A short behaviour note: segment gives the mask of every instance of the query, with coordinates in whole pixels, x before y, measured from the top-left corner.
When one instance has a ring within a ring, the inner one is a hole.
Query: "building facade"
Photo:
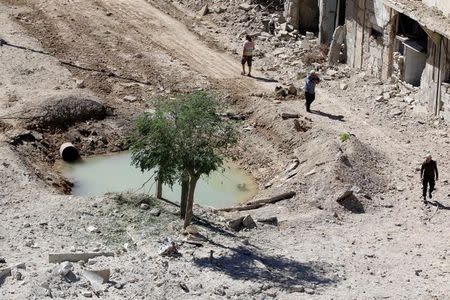
[[[348,65],[365,71],[384,80],[391,78],[397,79],[416,87],[420,87],[420,93],[416,103],[418,108],[443,117],[450,121],[450,0],[293,0],[286,0],[286,15],[300,31],[305,30],[316,32],[321,42],[333,46],[332,41],[334,31],[339,26],[345,24],[345,31],[346,61]]]

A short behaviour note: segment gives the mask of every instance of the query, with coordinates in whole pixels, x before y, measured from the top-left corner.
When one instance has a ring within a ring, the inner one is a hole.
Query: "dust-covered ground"
[[[341,299],[446,299],[450,296],[448,254],[449,201],[448,170],[448,127],[442,120],[414,113],[414,88],[395,82],[383,82],[342,65],[331,67],[321,61],[320,50],[314,50],[315,41],[306,37],[255,35],[261,56],[255,62],[254,78],[241,77],[237,52],[244,30],[261,31],[261,15],[268,13],[264,7],[239,8],[240,1],[216,1],[210,5],[211,13],[201,17],[197,14],[205,1],[172,2],[135,0],[97,1],[77,0],[2,0],[0,6],[0,37],[9,44],[0,47],[0,129],[2,141],[0,145],[0,257],[0,270],[24,262],[27,269],[18,268],[0,281],[1,299],[27,299],[99,297],[105,299]],[[63,179],[56,168],[60,142],[73,142],[84,156],[123,150],[123,138],[138,114],[152,107],[147,100],[174,92],[184,92],[198,89],[216,90],[228,113],[249,116],[236,123],[243,133],[238,146],[241,165],[253,175],[259,184],[258,199],[290,191],[296,192],[296,196],[258,209],[240,212],[217,212],[197,207],[196,234],[183,235],[175,206],[143,196],[117,195],[89,198],[64,195],[72,185]],[[305,112],[301,93],[284,97],[274,92],[276,84],[302,86],[302,76],[312,67],[318,68],[324,80],[319,86],[311,115]],[[440,176],[432,204],[422,204],[418,167],[428,151],[437,159]],[[71,271],[66,273],[60,264],[49,263],[48,253],[111,252],[115,256],[101,256],[66,266]],[[255,219],[277,217],[277,225],[256,222],[258,227],[235,232],[227,226],[227,221],[248,213]],[[83,275],[84,270],[111,269],[110,282],[99,285],[91,284]],[[167,257],[158,254],[166,238],[174,240],[180,254]],[[351,187],[354,195],[338,203],[337,199]],[[293,119],[281,117],[283,113],[299,114],[297,126]],[[61,114],[71,118],[73,124],[60,123]],[[76,107],[85,107],[81,114]]]

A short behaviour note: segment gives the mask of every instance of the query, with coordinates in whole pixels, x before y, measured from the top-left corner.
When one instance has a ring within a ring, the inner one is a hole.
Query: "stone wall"
[[[382,0],[347,0],[346,13],[347,39],[347,63],[352,67],[366,70],[371,74],[383,78],[389,77],[392,72],[392,49],[394,40],[395,20],[395,16],[392,11],[387,9],[384,5]]]
[[[303,31],[307,31],[318,32],[319,24],[319,0],[285,0],[285,10],[284,15],[287,21],[291,23],[294,27],[296,29]]]

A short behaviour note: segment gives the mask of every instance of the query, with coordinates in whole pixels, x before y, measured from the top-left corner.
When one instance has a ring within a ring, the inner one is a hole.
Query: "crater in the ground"
[[[153,179],[151,179],[153,172],[143,172],[131,165],[131,158],[129,152],[123,152],[118,154],[103,156],[93,157],[76,163],[64,165],[63,172],[68,178],[74,182],[74,186],[72,190],[73,194],[84,196],[97,196],[102,195],[108,192],[121,192],[128,191],[135,192],[154,193],[156,185]],[[220,208],[236,205],[236,203],[242,202],[248,200],[254,196],[256,192],[257,186],[253,179],[245,173],[234,163],[228,162],[223,173],[219,172],[214,172],[208,177],[201,178],[196,189],[196,203],[205,206]],[[177,183],[173,188],[167,187],[163,187],[163,196],[173,201],[178,202],[180,196],[181,188]]]

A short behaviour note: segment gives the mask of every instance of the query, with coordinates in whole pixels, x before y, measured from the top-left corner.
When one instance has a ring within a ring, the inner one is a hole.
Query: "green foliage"
[[[346,132],[342,133],[340,133],[339,136],[341,142],[347,142],[345,141],[349,140],[350,136],[350,133]]]
[[[129,138],[129,147],[132,157],[132,163],[143,171],[157,168],[156,175],[162,182],[170,185],[179,180],[183,174],[187,174],[191,177],[199,177],[203,174],[207,175],[223,167],[223,155],[231,144],[236,143],[236,132],[231,125],[220,118],[217,113],[218,103],[213,96],[205,92],[196,92],[187,94],[178,94],[172,97],[159,99],[155,103],[155,114],[146,113],[137,119],[135,131]]]

